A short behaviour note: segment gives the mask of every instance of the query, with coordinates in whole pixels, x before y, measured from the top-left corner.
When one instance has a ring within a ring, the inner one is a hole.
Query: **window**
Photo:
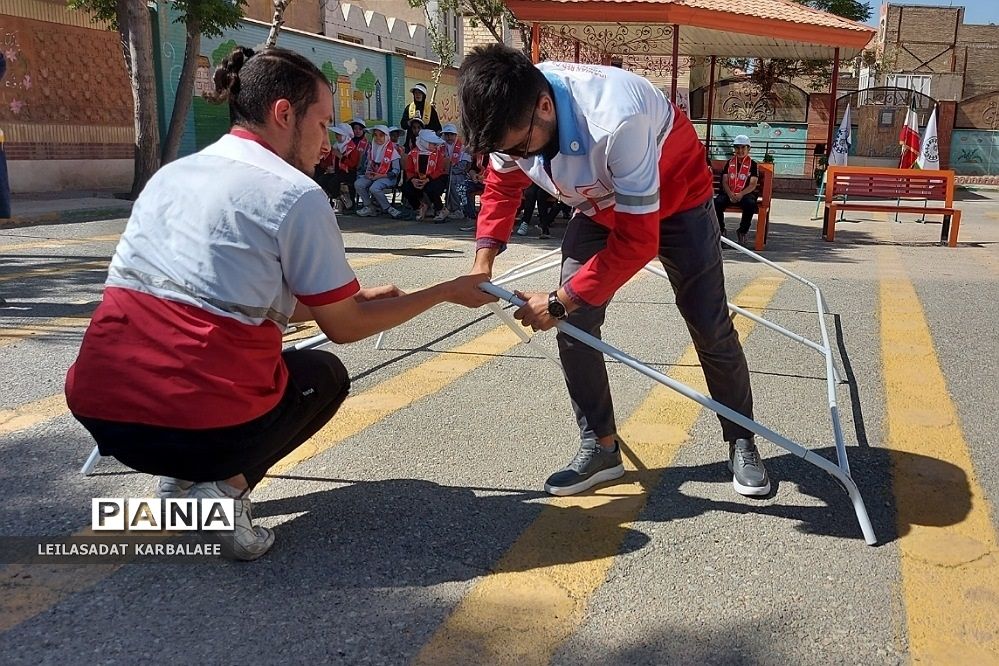
[[[925,95],[930,96],[932,75],[908,74],[888,74],[886,85],[909,89]]]
[[[336,38],[342,41],[348,42],[360,45],[364,45],[364,39],[343,33],[338,33]]]
[[[858,90],[863,90],[873,86],[876,83],[873,79],[870,68],[865,67],[860,69],[859,75]]]

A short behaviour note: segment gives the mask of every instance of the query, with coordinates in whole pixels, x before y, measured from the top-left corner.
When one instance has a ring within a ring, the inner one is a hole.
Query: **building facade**
[[[68,9],[64,0],[4,0],[0,5],[0,71],[0,129],[3,133],[11,189],[13,193],[106,189],[128,191],[133,177],[134,138],[132,94],[117,33],[107,25],[94,23],[91,14]],[[334,117],[339,121],[360,117],[370,122],[398,123],[415,81],[432,85],[436,57],[429,47],[425,23],[414,22],[423,12],[410,9],[406,0],[396,3],[407,19],[388,17],[357,4],[300,0],[290,4],[278,43],[310,57],[330,78],[335,90]],[[273,11],[271,0],[249,0],[245,9],[247,19],[218,38],[201,38],[193,101],[188,113],[179,154],[189,154],[209,144],[229,129],[227,107],[208,103],[201,95],[212,88],[212,71],[236,44],[253,47],[265,41]],[[165,137],[181,71],[186,35],[172,2],[150,2],[161,138]],[[456,69],[443,71],[435,100],[443,121],[457,120]],[[450,16],[452,33],[463,48],[461,23]],[[389,2],[365,4],[389,7]]]
[[[94,23],[89,12],[68,10],[63,0],[4,0],[0,5],[0,49],[5,66],[0,81],[0,131],[4,133],[11,191],[21,192],[111,188],[131,183],[134,149],[133,102],[118,35],[105,24]]]
[[[861,87],[894,86],[913,90],[932,99],[937,104],[942,162],[963,176],[984,177],[999,175],[999,37],[999,25],[967,24],[964,19],[966,9],[961,6],[948,7],[885,3],[881,7],[875,50],[874,66],[861,69]]]

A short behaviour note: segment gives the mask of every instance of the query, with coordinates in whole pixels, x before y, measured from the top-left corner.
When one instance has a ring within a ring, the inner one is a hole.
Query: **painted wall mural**
[[[999,175],[999,130],[981,130],[955,129],[952,134],[950,156],[950,166],[958,175]]]
[[[746,134],[752,142],[751,155],[757,162],[762,162],[765,154],[769,152],[774,156],[775,175],[798,176],[806,175],[806,151],[802,149],[807,139],[807,124],[798,124],[766,122],[754,123],[712,122],[711,150],[709,157],[713,159],[728,159],[732,157],[731,145],[737,135]],[[706,124],[699,121],[694,121],[695,128],[703,141]]]
[[[442,125],[451,122],[459,125],[459,118],[456,70],[450,70],[443,73],[439,82],[434,104]],[[407,62],[407,68],[405,80],[405,103],[409,104],[412,100],[412,95],[409,91],[418,83],[423,83],[433,95],[433,80],[431,71],[414,65]],[[395,124],[399,124],[402,114],[401,110],[394,119]]]
[[[316,64],[332,83],[334,96],[333,118],[335,122],[346,122],[360,117],[369,125],[382,123],[389,124],[401,117],[406,95],[404,81],[405,57],[296,33],[284,32],[280,37],[278,45],[302,54]],[[214,142],[229,129],[228,105],[218,105],[203,99],[202,92],[214,90],[212,78],[215,69],[237,45],[259,45],[267,38],[267,27],[244,21],[238,29],[228,31],[219,38],[202,38],[195,88],[195,96],[180,151],[181,155],[190,154]],[[172,22],[178,15],[168,6],[161,5],[157,20],[161,72],[160,81],[164,109],[171,110],[182,63],[185,36],[183,25]],[[166,118],[161,118],[161,127],[165,130]]]

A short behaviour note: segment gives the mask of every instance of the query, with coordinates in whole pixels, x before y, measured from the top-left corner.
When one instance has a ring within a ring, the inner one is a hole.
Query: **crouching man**
[[[362,289],[346,259],[342,236],[326,195],[308,175],[329,148],[328,130],[333,102],[329,80],[306,58],[284,49],[251,50],[238,47],[214,75],[219,95],[228,99],[234,126],[230,133],[198,153],[164,166],[149,182],[138,199],[110,266],[102,302],[96,311],[65,383],[69,409],[93,436],[102,452],[139,471],[158,476],[161,497],[235,498],[236,530],[221,533],[223,550],[232,558],[251,560],[263,555],[275,541],[272,530],[252,523],[249,494],[270,468],[309,438],[332,418],[350,390],[348,372],[336,355],[316,350],[282,352],[282,333],[289,321],[314,320],[333,342],[348,343],[395,326],[445,301],[476,307],[494,299],[476,289],[484,275],[461,278],[406,295],[391,285]]]

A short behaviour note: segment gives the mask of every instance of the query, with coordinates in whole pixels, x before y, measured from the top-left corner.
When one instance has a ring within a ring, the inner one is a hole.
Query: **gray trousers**
[[[701,363],[710,395],[719,402],[752,419],[752,395],[748,367],[738,336],[728,312],[717,219],[711,198],[702,205],[661,220],[659,258],[669,277],[678,309],[686,324]],[[617,433],[612,400],[604,358],[601,353],[559,332],[557,339],[569,394],[582,439],[595,439]],[[590,258],[607,245],[609,230],[577,211],[569,224],[562,246],[561,284],[566,283]],[[598,307],[584,306],[568,315],[568,322],[597,337],[604,321],[607,304]],[[753,433],[719,416],[725,441],[752,437]]]

